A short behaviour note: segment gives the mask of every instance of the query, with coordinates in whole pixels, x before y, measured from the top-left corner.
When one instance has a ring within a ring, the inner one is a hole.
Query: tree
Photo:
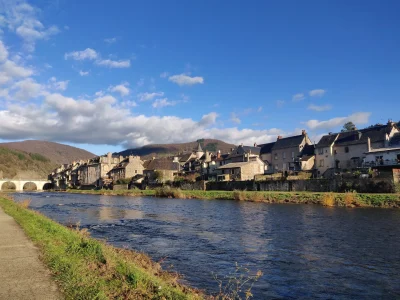
[[[350,121],[348,122],[343,125],[343,129],[340,131],[344,132],[349,131],[356,130],[356,127],[354,123]]]

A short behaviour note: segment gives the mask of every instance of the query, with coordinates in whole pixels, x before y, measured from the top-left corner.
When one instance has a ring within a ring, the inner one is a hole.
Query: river
[[[236,262],[254,272],[260,270],[264,273],[252,290],[255,299],[400,299],[400,210],[368,208],[359,209],[335,208],[310,205],[271,204],[216,200],[201,200],[161,199],[150,197],[132,197],[53,193],[22,193],[14,195],[16,199],[32,198],[32,208],[63,224],[74,224],[80,221],[81,227],[88,228],[93,237],[103,239],[118,247],[126,247],[147,253],[156,261],[163,261],[164,269],[170,267],[184,276],[184,282],[212,294],[219,289],[214,274],[220,277],[233,272]]]

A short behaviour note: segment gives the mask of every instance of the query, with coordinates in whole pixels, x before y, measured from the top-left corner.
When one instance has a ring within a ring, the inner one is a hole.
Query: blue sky
[[[146,144],[193,141],[199,138],[216,138],[237,144],[263,143],[275,140],[278,134],[286,136],[299,133],[304,128],[316,142],[323,133],[339,130],[345,122],[351,120],[359,127],[400,119],[399,106],[400,60],[399,56],[400,24],[398,17],[400,5],[397,1],[271,1],[203,1],[199,3],[191,1],[25,1],[1,0],[0,5],[0,41],[0,140],[41,139],[66,143],[87,149],[98,154]]]

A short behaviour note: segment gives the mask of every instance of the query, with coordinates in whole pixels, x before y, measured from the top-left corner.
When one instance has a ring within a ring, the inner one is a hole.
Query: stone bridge
[[[11,190],[21,191],[25,190],[27,187],[27,183],[33,184],[36,186],[36,190],[41,191],[49,188],[51,184],[51,182],[47,180],[32,180],[12,179],[0,179],[0,191],[5,190],[8,185],[10,190],[10,186],[12,186]]]

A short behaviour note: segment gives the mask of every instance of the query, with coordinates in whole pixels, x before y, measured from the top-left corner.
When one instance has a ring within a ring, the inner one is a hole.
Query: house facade
[[[366,153],[373,149],[378,149],[390,147],[391,140],[395,137],[399,131],[397,125],[390,121],[385,125],[376,125],[368,128],[339,133],[339,136],[333,146],[335,163],[334,168],[337,170],[352,170],[361,167],[366,157]]]
[[[317,177],[330,177],[332,172],[328,174],[328,170],[333,170],[335,166],[334,147],[335,142],[340,135],[337,133],[330,133],[327,135],[323,136],[315,147],[315,167],[317,171]]]
[[[264,162],[258,157],[254,160],[251,160],[243,162],[239,162],[229,163],[224,165],[217,168],[217,181],[222,181],[233,180],[238,181],[249,180],[253,180],[256,175],[264,174],[264,170],[265,166]]]
[[[143,174],[145,177],[146,181],[151,182],[165,183],[167,181],[173,181],[175,176],[177,175],[180,170],[180,166],[179,161],[177,161],[172,158],[156,158],[151,160],[144,162],[144,167]]]
[[[142,162],[139,156],[129,156],[129,157],[125,159],[106,174],[114,181],[121,179],[131,178],[137,175],[142,175],[144,170],[143,161]]]
[[[301,158],[304,156],[310,156],[314,155],[313,151],[313,147],[312,143],[307,134],[305,130],[303,130],[301,135],[293,136],[285,138],[278,136],[277,140],[271,148],[271,154],[270,158],[274,173],[278,172],[293,171],[312,170],[313,166],[308,161],[312,161],[311,157],[308,159],[306,164],[301,164]],[[264,157],[270,153],[266,153],[265,152]],[[305,169],[301,169],[304,165]]]

